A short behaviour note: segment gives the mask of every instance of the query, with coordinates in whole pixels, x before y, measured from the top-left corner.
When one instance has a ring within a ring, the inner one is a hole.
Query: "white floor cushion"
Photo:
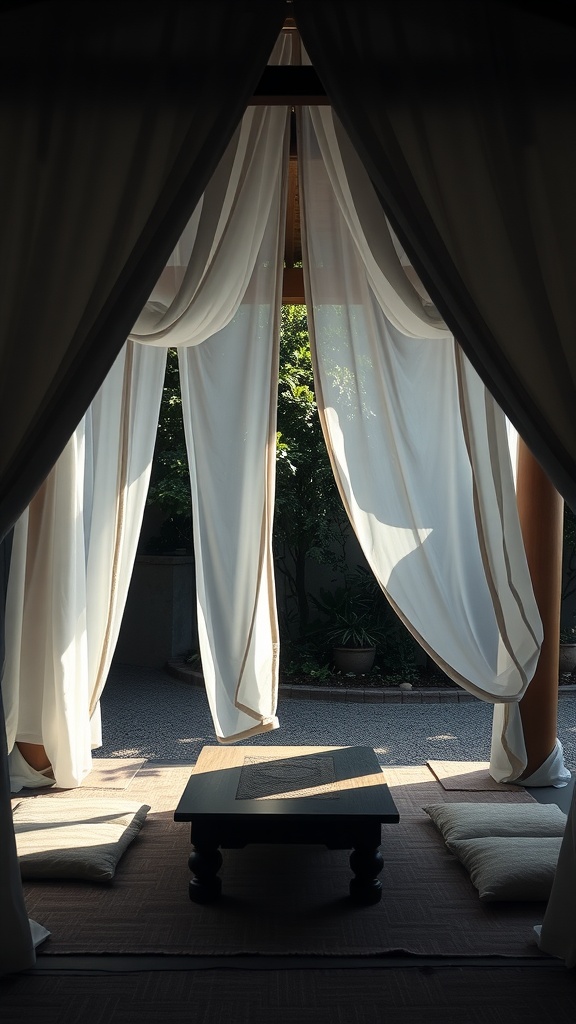
[[[50,796],[24,798],[14,810],[13,818],[22,879],[87,879],[100,882],[111,880],[122,855],[139,832],[150,809],[148,805],[128,801],[87,798],[59,798]]]
[[[426,805],[423,810],[429,815],[444,837],[445,842],[449,845],[458,840],[488,837],[562,837],[566,824],[566,816],[557,805],[536,803],[531,804],[455,802]]]
[[[469,872],[471,881],[478,891],[480,900],[487,902],[498,901],[544,901],[549,897],[558,859],[562,839],[558,837],[547,838],[529,837],[491,837],[485,838],[454,841],[449,847]]]

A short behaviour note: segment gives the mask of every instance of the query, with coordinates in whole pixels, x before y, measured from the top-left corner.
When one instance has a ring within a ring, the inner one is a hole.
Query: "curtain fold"
[[[248,109],[129,337],[143,345],[177,347],[179,355],[183,415],[191,480],[199,642],[205,686],[218,740],[226,743],[277,728],[278,634],[271,542],[275,475],[276,405],[289,109],[281,107]],[[289,33],[281,33],[269,63],[290,63],[292,43]]]
[[[119,632],[139,536],[149,482],[165,368],[166,350],[144,348],[127,342],[88,411],[55,466],[15,528],[6,607],[6,658],[2,687],[13,790],[52,784],[65,788],[78,786],[91,769],[91,748],[101,745],[99,703]],[[44,746],[53,771],[44,776],[28,765],[18,750],[18,741]]]
[[[309,55],[401,241],[426,288],[478,373],[565,499],[576,509],[576,434],[573,411],[576,403],[576,316],[571,275],[576,262],[576,207],[572,191],[576,176],[575,31],[572,18],[558,17],[555,7],[471,1],[463,5],[422,0],[391,0],[385,4],[357,0],[356,4],[295,0],[295,16]],[[561,853],[559,870],[543,929],[542,948],[574,964],[573,889],[574,864],[573,809]],[[515,713],[512,706],[494,710],[498,714]]]
[[[0,159],[0,211],[3,227],[0,250],[4,300],[0,325],[0,537],[17,520],[63,449],[114,361],[227,144],[260,75],[283,22],[286,7],[281,0],[215,0],[208,3],[77,3],[57,2],[2,9],[2,80],[0,84],[0,122],[4,147]],[[7,763],[3,749],[0,782],[0,900],[4,911],[0,934],[0,971],[19,970],[33,963],[33,945],[24,910],[11,820]],[[22,353],[26,352],[26,374],[22,373]],[[5,733],[0,709],[0,733]]]
[[[279,0],[216,0],[212,3],[88,3],[62,2],[2,10],[2,80],[0,84],[0,123],[4,150],[0,165],[0,214],[3,226],[0,263],[5,298],[0,323],[0,432],[4,440],[0,454],[0,534],[15,521],[69,439],[117,355],[237,125],[282,26],[284,6]],[[28,370],[25,388],[13,386],[21,377],[21,352],[27,352]]]
[[[573,412],[576,396],[576,311],[570,274],[576,262],[576,206],[572,198],[576,175],[576,84],[573,72],[576,37],[574,26],[554,20],[548,11],[538,14],[516,5],[475,0],[460,6],[448,0],[432,5],[423,0],[393,0],[384,4],[315,2],[310,4],[295,0],[295,14],[304,43],[335,110],[369,174],[390,220],[422,281],[479,374],[566,499],[576,507],[576,435]]]
[[[277,378],[288,132],[288,108],[276,107],[247,110],[238,130],[130,337],[142,344],[175,346],[179,352],[183,416],[190,469],[196,570],[199,643],[206,691],[218,740],[228,742],[277,728],[278,634],[271,541],[274,497]],[[289,61],[290,38],[282,38],[271,60]]]
[[[281,279],[282,201],[286,162],[287,108],[247,111],[125,346],[68,446],[16,527],[7,605],[8,646],[3,686],[13,791],[43,785],[78,786],[91,768],[91,747],[101,745],[99,699],[109,670],[123,614],[148,488],[168,345],[209,347],[209,373],[202,372],[205,356],[183,358],[183,410],[191,459],[200,622],[211,626],[200,630],[206,687],[219,739],[276,728],[278,642],[270,540],[273,509],[279,284]],[[21,742],[43,745],[53,770],[44,775],[27,764],[18,747]],[[289,57],[290,39],[282,37],[271,58]],[[227,458],[231,462],[224,473],[217,470]],[[240,428],[240,445],[231,440]],[[221,354],[216,372],[214,349]],[[234,598],[223,604],[223,593]]]
[[[247,295],[229,325],[204,344],[179,350],[184,422],[191,476],[199,642],[205,685],[218,740],[229,742],[279,727],[276,715],[279,648],[271,538],[274,502],[279,323],[281,303],[284,175],[278,174],[268,225]]]
[[[383,210],[371,208],[369,221],[362,220],[371,184],[340,142],[341,130],[324,107],[302,111],[301,147],[306,279],[309,287],[317,394],[323,427],[340,491],[363,552],[393,607],[429,654],[454,680],[483,700],[508,703],[521,698],[536,667],[542,635],[519,528],[505,418],[443,324],[433,334],[428,311],[412,297],[410,303],[389,284],[393,273],[403,273],[392,243],[386,250],[380,240],[387,229]],[[503,730],[493,742],[506,761],[508,778],[517,778],[526,766],[524,746],[515,742],[516,732]],[[378,259],[368,241],[370,235],[380,238]]]
[[[93,746],[100,744],[99,721],[94,722],[98,702],[107,678],[119,633],[136,553],[149,485],[165,371],[166,355],[164,350],[148,351],[128,341],[113,368],[114,382],[108,380],[86,414],[86,464],[84,494],[84,522],[87,575],[88,669],[91,682],[90,708]],[[107,463],[118,445],[117,471],[115,481]]]

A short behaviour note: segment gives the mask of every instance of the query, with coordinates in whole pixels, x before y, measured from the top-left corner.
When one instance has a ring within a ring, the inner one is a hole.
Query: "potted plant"
[[[377,645],[384,639],[385,628],[379,616],[371,613],[369,594],[363,594],[354,578],[349,586],[339,587],[331,592],[320,590],[320,598],[313,598],[314,603],[324,620],[314,631],[317,635],[321,634],[331,651],[331,659],[336,670],[345,673],[363,674],[370,671],[374,663]]]

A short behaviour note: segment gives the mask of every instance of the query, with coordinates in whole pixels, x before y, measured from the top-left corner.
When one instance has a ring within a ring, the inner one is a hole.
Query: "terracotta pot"
[[[335,669],[343,673],[364,674],[370,671],[374,663],[376,651],[375,647],[360,648],[340,647],[335,647],[332,651],[332,658]]]
[[[572,644],[563,643],[560,645],[559,668],[560,674],[571,673],[576,667],[576,643]]]

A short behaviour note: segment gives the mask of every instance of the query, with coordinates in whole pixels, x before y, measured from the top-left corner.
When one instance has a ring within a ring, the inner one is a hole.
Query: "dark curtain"
[[[86,1],[3,5],[0,15],[0,272],[2,292],[0,318],[0,538],[21,513],[62,450],[110,368],[243,113],[282,26],[286,6],[279,0],[217,0],[107,3]]]
[[[385,211],[428,290],[474,366],[564,497],[576,508],[576,314],[574,278],[576,263],[576,31],[567,5],[476,0],[399,0],[343,2],[295,0],[295,14],[304,44],[337,113],[370,174]]]
[[[25,508],[77,425],[117,355],[241,117],[283,24],[284,0],[218,0],[102,3],[85,1],[3,4],[0,13],[0,414],[0,539]],[[23,899],[11,819],[5,725],[0,704],[0,974],[24,969],[33,963],[34,955]]]

